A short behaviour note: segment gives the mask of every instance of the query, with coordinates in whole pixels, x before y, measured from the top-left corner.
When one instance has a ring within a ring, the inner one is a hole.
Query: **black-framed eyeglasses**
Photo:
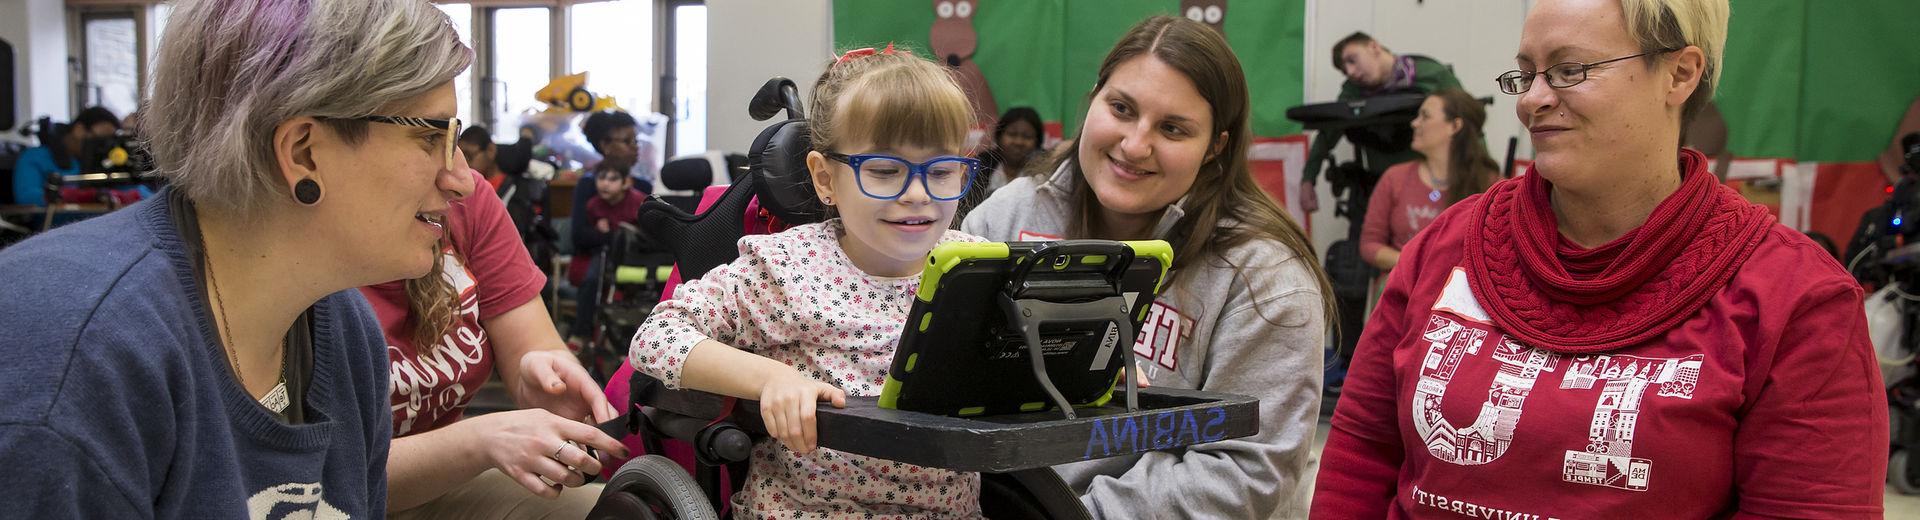
[[[1565,62],[1554,65],[1541,72],[1533,72],[1518,70],[1512,70],[1502,74],[1496,78],[1496,82],[1503,93],[1511,95],[1520,95],[1530,90],[1536,75],[1545,75],[1548,85],[1553,88],[1568,88],[1586,81],[1588,70],[1604,65],[1625,60],[1677,51],[1682,49],[1663,49],[1589,63]]]
[[[825,157],[848,165],[857,172],[856,181],[862,193],[869,197],[882,200],[895,200],[904,195],[912,179],[918,176],[930,198],[941,201],[958,200],[965,195],[970,187],[972,179],[981,167],[977,159],[954,156],[941,156],[922,163],[914,163],[903,158],[884,154],[855,154],[851,155],[822,151]]]
[[[462,127],[462,122],[459,118],[439,119],[412,117],[371,115],[353,119],[364,121],[432,129],[445,131],[443,138],[445,149],[443,155],[443,168],[448,171],[454,170],[454,154],[459,153],[457,147],[457,140]]]

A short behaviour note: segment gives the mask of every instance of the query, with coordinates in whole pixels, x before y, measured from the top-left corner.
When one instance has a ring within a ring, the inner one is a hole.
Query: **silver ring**
[[[569,446],[573,444],[571,441],[563,441],[556,449],[549,457],[557,461],[560,461],[560,454]]]

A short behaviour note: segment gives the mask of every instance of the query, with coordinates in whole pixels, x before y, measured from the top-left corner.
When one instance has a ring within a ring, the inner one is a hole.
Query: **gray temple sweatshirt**
[[[1095,518],[1305,518],[1310,500],[1311,448],[1321,403],[1326,326],[1318,287],[1304,259],[1278,241],[1256,238],[1214,257],[1175,259],[1180,271],[1152,308],[1135,347],[1136,360],[1154,387],[1192,389],[1258,397],[1261,427],[1255,436],[1196,445],[1182,449],[1120,456],[1058,466],[1056,470],[1080,495]],[[994,241],[1063,239],[1073,211],[1069,206],[1075,173],[1063,168],[1048,176],[1027,176],[1011,182],[969,213],[960,229]],[[1153,235],[1164,240],[1184,213],[1179,202],[1167,208]],[[1230,220],[1219,223],[1223,228],[1243,225]]]

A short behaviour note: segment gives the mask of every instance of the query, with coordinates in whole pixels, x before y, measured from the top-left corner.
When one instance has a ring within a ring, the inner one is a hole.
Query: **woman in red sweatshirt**
[[[1449,209],[1407,247],[1363,336],[1333,420],[1311,508],[1314,518],[1542,518],[1879,517],[1888,437],[1886,403],[1866,333],[1859,287],[1821,248],[1714,180],[1704,155],[1678,147],[1681,126],[1712,96],[1727,26],[1727,0],[1547,0],[1535,4],[1524,23],[1516,70],[1500,76],[1500,90],[1519,96],[1516,115],[1531,133],[1537,161],[1531,171]]]

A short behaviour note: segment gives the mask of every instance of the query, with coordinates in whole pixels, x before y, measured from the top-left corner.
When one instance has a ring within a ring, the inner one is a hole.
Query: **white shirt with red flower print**
[[[709,338],[783,363],[814,379],[834,384],[853,396],[878,396],[920,281],[918,276],[895,278],[868,275],[851,263],[839,243],[845,229],[837,219],[798,227],[777,234],[745,237],[739,243],[740,257],[678,287],[672,299],[661,302],[638,332],[630,348],[629,361],[638,371],[663,381],[670,388],[679,388],[685,360],[695,345]],[[823,449],[802,456],[767,438],[754,446],[747,486],[731,500],[739,518],[978,518],[979,474],[928,468]],[[940,242],[978,242],[980,238],[950,229]]]

